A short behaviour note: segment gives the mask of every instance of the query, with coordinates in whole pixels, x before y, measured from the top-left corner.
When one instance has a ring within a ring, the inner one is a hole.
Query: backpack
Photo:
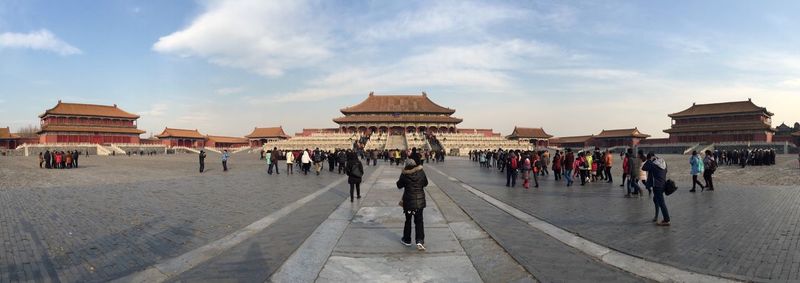
[[[712,172],[716,170],[717,168],[717,161],[715,159],[711,159],[707,168],[705,169]]]
[[[669,179],[665,181],[665,185],[664,190],[665,194],[668,196],[672,194],[678,189],[674,181],[670,179]]]
[[[518,167],[518,162],[517,158],[513,158],[512,156],[511,161],[511,168],[513,169],[517,169]]]
[[[355,177],[359,178],[363,176],[363,172],[360,166],[357,166],[357,164],[354,164],[350,166],[352,166],[351,174],[354,178]]]

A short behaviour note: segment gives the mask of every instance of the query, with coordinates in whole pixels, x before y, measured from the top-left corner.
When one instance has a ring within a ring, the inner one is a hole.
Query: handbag
[[[673,193],[678,189],[676,185],[673,180],[669,179],[665,182],[664,192],[667,196],[671,195]]]

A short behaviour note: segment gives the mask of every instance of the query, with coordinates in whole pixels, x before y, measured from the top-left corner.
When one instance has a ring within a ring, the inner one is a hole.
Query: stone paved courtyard
[[[286,281],[280,278],[310,278],[321,281],[335,281],[363,255],[377,256],[376,262],[386,259],[413,259],[421,255],[398,250],[391,239],[398,226],[392,203],[401,193],[391,188],[399,168],[379,162],[379,167],[366,167],[363,201],[350,205],[343,176],[325,170],[321,176],[285,175],[266,175],[264,164],[254,154],[233,154],[229,172],[223,172],[215,154],[208,155],[206,174],[197,173],[196,155],[90,157],[80,159],[82,168],[69,170],[40,170],[32,157],[0,157],[0,282],[48,281],[53,282],[101,282],[133,276],[246,230],[248,236],[164,280],[192,282],[237,281],[241,282]],[[466,159],[453,158],[425,170],[432,184],[428,189],[431,236],[429,253],[420,258],[436,264],[436,255],[467,258],[474,276],[462,281],[615,281],[646,281],[655,279],[604,262],[549,235],[464,188],[469,186],[503,203],[615,251],[693,273],[750,281],[800,281],[800,255],[797,221],[800,216],[798,186],[754,186],[746,181],[736,186],[726,179],[717,191],[692,194],[686,188],[685,177],[676,176],[682,190],[667,199],[674,226],[666,228],[654,227],[649,221],[653,213],[650,198],[626,199],[617,184],[593,184],[584,188],[567,188],[546,177],[539,189],[506,189],[502,173],[481,169]],[[783,157],[779,166],[736,173],[733,168],[720,174],[738,175],[777,171],[785,176],[780,182],[792,182],[799,172],[791,172],[792,157]],[[371,269],[369,264],[364,267],[386,277],[361,277],[360,281],[401,281],[413,271]],[[295,262],[328,262],[305,277],[284,277]],[[258,231],[246,228],[283,211],[300,201],[291,211]],[[386,241],[367,235],[377,231]],[[345,238],[362,237],[362,241],[346,242]],[[428,277],[411,277],[420,282]]]

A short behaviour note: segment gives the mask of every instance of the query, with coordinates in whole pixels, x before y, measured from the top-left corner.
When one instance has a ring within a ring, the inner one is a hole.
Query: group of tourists
[[[126,155],[129,156],[136,155],[143,156],[147,155],[148,156],[152,156],[157,155],[159,151],[157,150],[147,150],[149,151],[141,150],[128,150],[127,152],[126,150]]]
[[[79,158],[83,153],[77,150],[67,151],[66,152],[62,151],[53,150],[52,153],[49,149],[44,152],[40,152],[38,155],[39,161],[39,168],[54,169],[65,169],[78,168],[78,162]]]
[[[533,151],[509,150],[477,150],[469,152],[469,159],[480,164],[480,168],[496,168],[498,172],[506,172],[506,187],[515,187],[520,175],[523,188],[528,189],[532,181],[534,189],[539,186],[539,176],[549,176],[551,171],[556,181],[564,180],[566,187],[573,186],[577,177],[582,187],[593,182],[614,183],[611,171],[614,165],[614,156],[610,150],[601,151],[597,146],[593,151],[588,150],[575,152],[568,148],[563,151],[557,150],[551,156],[549,150]],[[653,198],[656,214],[653,220],[659,226],[670,226],[670,220],[664,197],[667,181],[666,177],[667,173],[666,161],[651,152],[646,155],[639,149],[634,156],[633,149],[629,149],[620,154],[623,170],[621,187],[626,187],[625,197],[642,196],[640,182]],[[712,171],[708,173],[704,187],[713,188]],[[706,161],[710,167],[715,169],[716,162]],[[658,222],[659,211],[664,218]]]
[[[227,149],[222,151],[221,156],[221,160],[223,168],[223,172],[227,172],[228,170],[227,162],[230,158],[230,154]],[[204,150],[200,150],[199,153],[199,172],[202,173],[205,171],[205,159],[207,155]]]
[[[714,158],[718,161],[720,165],[733,166],[740,166],[743,168],[746,166],[762,166],[775,165],[776,153],[774,149],[760,149],[762,148],[753,149],[734,150],[715,150],[713,153]]]

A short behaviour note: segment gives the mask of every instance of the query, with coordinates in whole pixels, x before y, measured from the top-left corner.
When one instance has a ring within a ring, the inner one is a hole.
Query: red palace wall
[[[39,143],[87,143],[98,144],[121,143],[128,143],[139,144],[139,137],[128,135],[120,135],[102,134],[98,135],[88,134],[70,134],[47,133],[40,135]]]

